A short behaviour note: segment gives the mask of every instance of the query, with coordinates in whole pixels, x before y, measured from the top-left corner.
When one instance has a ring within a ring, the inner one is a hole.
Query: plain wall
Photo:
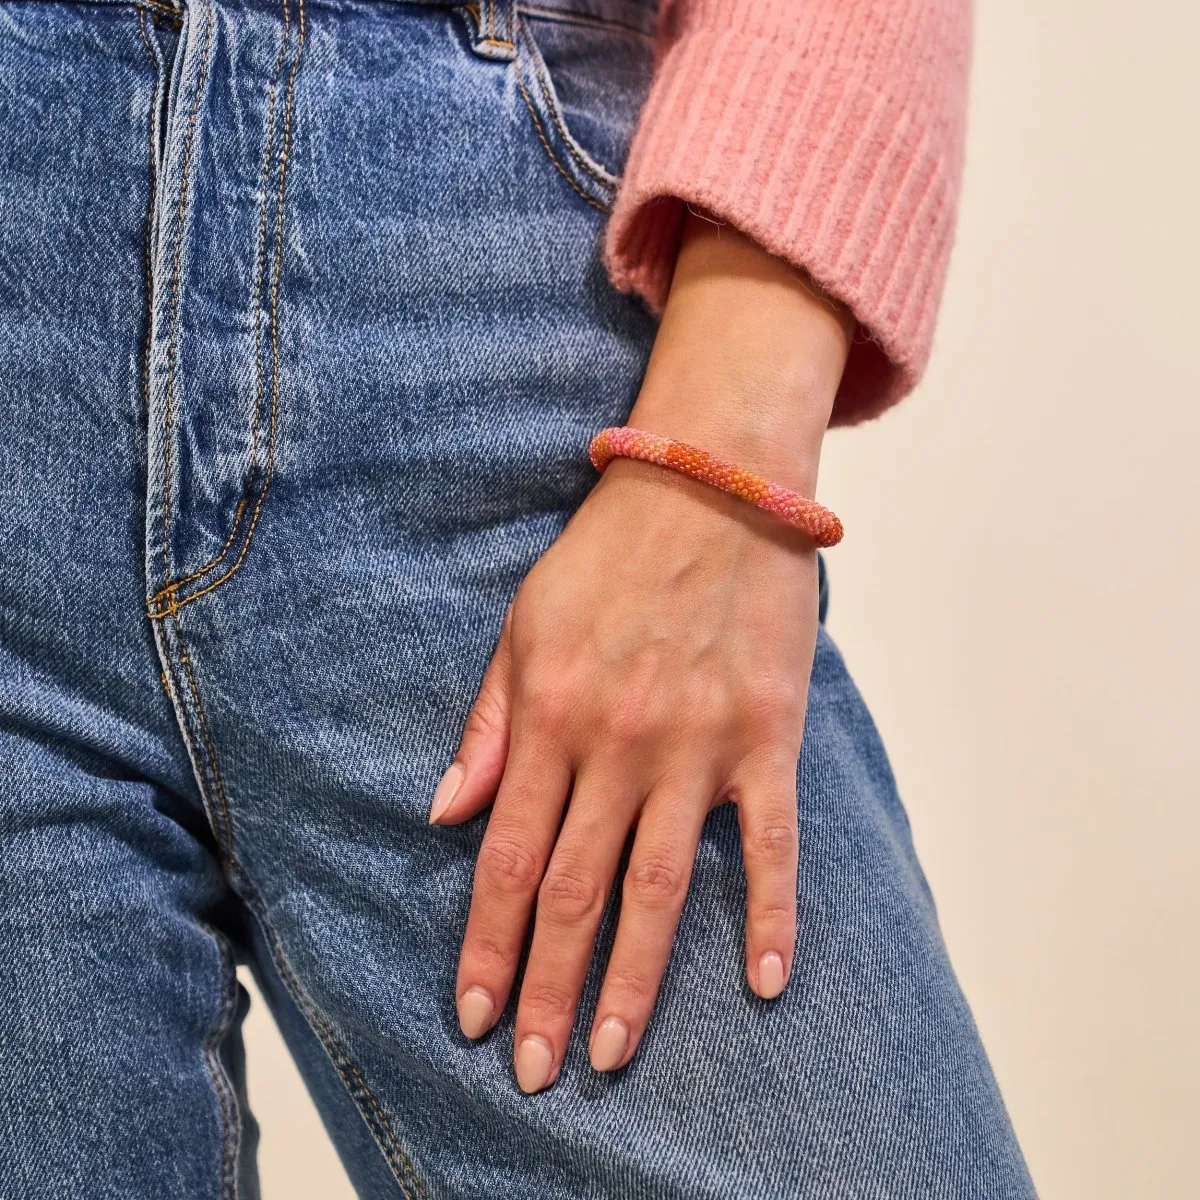
[[[831,554],[831,625],[888,744],[952,953],[1043,1197],[1089,1200],[1196,1196],[1195,1140],[1200,1113],[1200,983],[1197,892],[1200,792],[1200,373],[1197,330],[1200,325],[1200,8],[1178,0],[1136,5],[1107,0],[978,0],[967,184],[934,360],[920,391],[879,422],[829,437],[821,495],[847,522],[847,540]],[[251,1097],[263,1129],[261,1161],[264,1200],[338,1200],[351,1194],[260,1003],[247,1028]]]

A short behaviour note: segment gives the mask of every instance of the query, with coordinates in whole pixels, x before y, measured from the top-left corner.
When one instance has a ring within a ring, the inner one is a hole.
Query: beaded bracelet
[[[589,456],[596,469],[602,472],[614,457],[626,457],[655,463],[694,478],[747,501],[807,533],[820,548],[834,546],[843,538],[843,527],[837,516],[821,505],[784,486],[776,484],[701,449],[664,436],[628,426],[605,428],[595,435],[589,446]]]

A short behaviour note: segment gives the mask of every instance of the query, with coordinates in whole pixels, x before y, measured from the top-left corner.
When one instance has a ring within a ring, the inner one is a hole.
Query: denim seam
[[[213,940],[217,947],[221,968],[221,1000],[216,1019],[205,1038],[204,1053],[206,1070],[220,1106],[222,1130],[222,1146],[220,1176],[220,1194],[223,1199],[238,1200],[238,1165],[241,1148],[242,1120],[236,1092],[220,1057],[221,1047],[229,1033],[237,994],[235,971],[232,966],[231,953],[225,938],[206,922],[199,920],[198,924]]]
[[[552,164],[570,186],[586,203],[602,212],[609,212],[609,207],[589,195],[579,184],[554,153],[534,105],[526,87],[519,61],[513,60],[519,89],[533,121],[536,133]]]
[[[227,1030],[229,996],[227,960],[217,932],[208,923],[198,919],[197,924],[219,947],[222,969],[221,1002],[215,1023],[206,1035],[202,1052],[206,1072],[220,1108],[222,1136],[222,1190],[225,1194],[227,1146],[231,1130],[228,1103],[227,1077],[215,1053]],[[149,113],[149,202],[147,208],[147,228],[145,258],[146,297],[148,309],[152,301],[152,256],[151,233],[157,184],[155,126],[158,100],[157,83]],[[158,6],[145,0],[139,0],[136,9],[139,33],[157,81],[160,65],[146,28],[145,19],[147,11]],[[151,334],[150,322],[147,318],[144,358],[143,396],[149,406]],[[160,671],[160,680],[169,703],[176,709],[178,691],[167,671]]]
[[[274,966],[312,1031],[317,1037],[382,1152],[406,1200],[430,1200],[411,1159],[404,1149],[387,1114],[365,1080],[364,1076],[330,1022],[306,993],[292,969],[277,933],[266,916],[261,898],[241,867],[235,863],[244,887],[247,902],[267,937]]]
[[[205,1072],[218,1103],[221,1133],[220,1194],[223,1200],[237,1200],[237,1161],[240,1154],[242,1123],[236,1092],[220,1058],[220,1049],[229,1032],[232,1009],[236,991],[227,945],[219,933],[204,920],[197,918],[197,925],[214,940],[221,960],[221,998],[216,1017],[205,1036],[202,1051]],[[181,716],[180,726],[186,743],[195,751],[196,741],[192,725],[196,720],[201,726],[209,760],[207,771],[198,753],[192,755],[205,809],[221,850],[227,860],[232,861],[232,848],[226,843],[213,815],[212,791],[224,791],[190,661],[183,646],[181,630],[176,620],[175,633],[182,659],[187,665],[188,689],[192,698],[192,707],[186,703],[175,663],[168,657],[170,673],[163,671],[162,680],[169,699]],[[218,781],[215,789],[211,781],[212,776]],[[193,719],[192,708],[200,715]]]
[[[266,915],[265,907],[249,874],[238,859],[233,846],[233,829],[225,786],[211,729],[200,695],[199,686],[177,616],[171,620],[177,646],[176,656],[185,669],[191,702],[177,705],[184,715],[183,732],[196,751],[197,777],[212,822],[214,792],[223,818],[220,828],[213,823],[230,878],[267,935],[272,960],[291,996],[330,1059],[380,1149],[406,1200],[431,1200],[408,1154],[404,1149],[390,1119],[328,1019],[310,999],[297,978],[282,949],[282,943]],[[201,757],[192,725],[199,727],[204,752]],[[177,697],[183,696],[178,688],[174,689]]]
[[[262,321],[261,317],[263,288],[266,270],[266,254],[268,191],[272,171],[278,86],[290,39],[290,16],[288,6],[284,3],[284,30],[268,90],[267,116],[264,151],[259,183],[261,197],[255,255],[255,272],[252,303],[255,335],[256,388],[255,407],[251,430],[251,456],[244,487],[235,511],[232,526],[218,554],[196,570],[161,591],[159,596],[201,577],[224,560],[241,527],[242,519],[248,507],[250,495],[258,466],[258,447],[265,386],[263,372]]]
[[[153,276],[153,237],[155,200],[158,186],[156,163],[157,148],[156,129],[156,117],[159,106],[159,63],[146,28],[145,16],[148,9],[139,3],[137,10],[137,20],[140,36],[154,74],[155,84],[149,107],[148,134],[149,198],[146,215],[144,262],[146,309],[146,327],[143,341],[142,386],[143,401],[148,413],[150,396],[152,334]]]
[[[192,661],[183,641],[181,627],[176,619],[175,630],[179,645],[179,657],[185,669],[190,692],[197,715],[202,736],[213,774],[219,807],[219,819],[215,831],[228,856],[233,858],[233,828],[224,781],[220,771],[206,711],[201,700]]]
[[[171,307],[166,384],[166,399],[163,441],[163,527],[162,560],[164,577],[170,577],[171,477],[171,441],[173,421],[180,317],[183,235],[197,123],[204,85],[208,70],[215,22],[214,9],[211,3],[206,6],[205,33],[197,69],[195,89],[184,137],[183,157],[172,249]]]
[[[235,856],[232,816],[216,750],[192,660],[186,648],[177,612],[184,604],[214,588],[233,573],[245,557],[271,477],[278,392],[278,303],[281,277],[285,183],[295,85],[305,34],[305,0],[300,0],[297,45],[287,84],[276,210],[276,252],[271,291],[271,328],[273,379],[267,474],[244,545],[231,569],[218,580],[180,600],[175,594],[181,580],[157,593],[146,609],[152,621],[169,616],[176,646],[173,654],[167,637],[159,638],[168,666],[163,682],[181,717],[181,731],[190,744],[198,782],[228,875],[241,881],[242,890],[268,937],[277,970],[326,1052],[385,1157],[391,1171],[407,1200],[430,1199],[379,1101],[328,1020],[308,998],[283,954],[279,938],[269,923],[250,878]],[[236,1156],[241,1133],[230,1139],[230,1111],[237,1117],[236,1095],[231,1095],[224,1067],[209,1054],[205,1060],[222,1108],[223,1138],[222,1195],[236,1194]],[[190,150],[201,87],[199,81],[185,149],[185,172],[190,169]],[[227,1034],[228,1008],[210,1036],[214,1052]],[[210,5],[208,30],[198,80],[207,70],[213,19]],[[182,215],[177,219],[175,254],[177,262],[181,256]],[[288,0],[283,0],[286,30],[289,19]],[[228,1145],[235,1146],[232,1175]],[[181,214],[187,192],[181,183]],[[279,59],[282,63],[287,44],[286,33]],[[269,162],[273,130],[265,152]],[[155,603],[165,598],[170,601],[163,608]],[[242,509],[250,494],[248,488],[243,495]],[[260,224],[265,224],[265,198]]]
[[[551,117],[568,152],[580,168],[606,191],[611,191],[613,185],[610,179],[601,174],[599,169],[588,161],[567,130],[563,122],[557,101],[543,66],[538,63],[536,70],[540,89]]]
[[[270,330],[272,374],[265,477],[254,504],[249,525],[235,560],[222,575],[180,598],[179,588],[196,577],[196,573],[168,584],[153,596],[148,607],[150,619],[161,619],[220,586],[240,568],[249,550],[274,473],[276,431],[279,394],[279,330],[278,313],[282,274],[284,221],[287,167],[291,144],[296,79],[301,62],[306,33],[305,0],[298,0],[298,29],[295,55],[288,73],[279,163],[279,178],[276,201],[275,256],[272,273],[270,300]],[[251,475],[235,518],[234,533],[248,502],[253,480]],[[223,552],[199,574],[219,564],[234,539],[230,537]],[[256,453],[261,406],[261,402],[256,407],[254,443]],[[288,0],[283,0],[286,31],[289,18]],[[258,369],[259,386],[263,388],[261,362]]]

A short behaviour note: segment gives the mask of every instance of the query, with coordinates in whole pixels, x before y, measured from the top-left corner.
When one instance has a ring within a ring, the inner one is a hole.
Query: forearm
[[[855,320],[844,307],[826,296],[801,272],[769,254],[734,228],[689,213],[671,290],[641,391],[628,423],[697,445],[810,496],[814,495],[821,444],[850,345]]]
[[[685,203],[704,206],[739,228],[772,254],[803,268],[852,309],[867,336],[857,336],[836,397],[832,423],[853,423],[875,415],[913,389],[927,362],[954,226],[962,161],[970,35],[970,0],[676,0],[664,5],[659,64],[635,134],[606,236],[606,261],[616,286],[640,293],[657,312],[666,304]]]

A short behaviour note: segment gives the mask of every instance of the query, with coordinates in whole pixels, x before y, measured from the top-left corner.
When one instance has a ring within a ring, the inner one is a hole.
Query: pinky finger
[[[738,792],[738,807],[747,882],[746,975],[752,990],[763,999],[774,999],[782,993],[791,971],[796,934],[796,897],[798,873],[798,823],[794,772],[750,784]]]

